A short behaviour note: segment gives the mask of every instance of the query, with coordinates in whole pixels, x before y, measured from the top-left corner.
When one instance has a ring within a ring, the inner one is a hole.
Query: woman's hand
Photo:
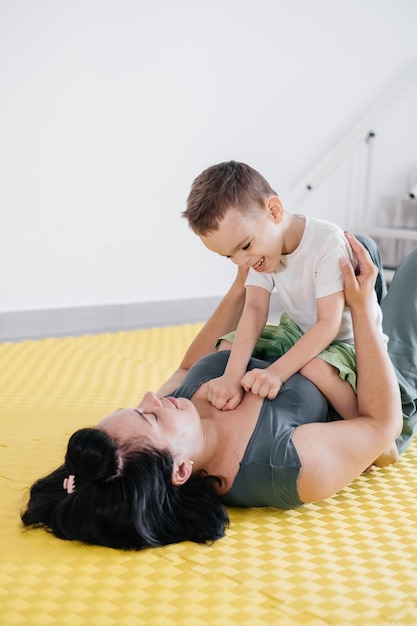
[[[357,276],[348,258],[344,258],[340,260],[340,267],[344,277],[344,290],[346,302],[348,306],[356,308],[365,307],[369,306],[374,288],[378,271],[365,247],[349,232],[345,231],[345,235],[359,263]]]

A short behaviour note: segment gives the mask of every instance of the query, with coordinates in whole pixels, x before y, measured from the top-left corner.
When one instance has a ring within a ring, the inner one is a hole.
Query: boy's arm
[[[187,350],[178,368],[172,375],[160,388],[156,394],[160,397],[167,395],[177,388],[192,365],[205,355],[209,354],[215,350],[215,345],[218,338],[231,331],[236,329],[244,307],[245,301],[245,288],[244,284],[247,276],[247,269],[239,267],[237,274],[229,290],[203,327],[196,336]]]
[[[245,373],[247,365],[259,337],[266,324],[269,312],[270,298],[270,294],[265,288],[254,286],[248,286],[246,289],[246,299],[244,309],[237,328],[231,352],[225,372],[230,376],[234,376],[239,381]]]
[[[242,382],[244,388],[258,395],[272,399],[276,397],[282,384],[289,378],[315,357],[335,339],[340,328],[345,302],[344,293],[342,291],[325,297],[317,299],[317,321],[295,344],[289,351],[264,370],[252,370],[245,375]]]
[[[230,356],[225,371],[223,375],[208,382],[207,387],[207,398],[212,405],[219,409],[230,410],[238,406],[243,396],[244,391],[241,384],[242,378],[245,374],[247,365],[256,343],[266,323],[269,311],[270,293],[264,288],[249,285],[246,289],[246,299],[244,309],[238,325]]]

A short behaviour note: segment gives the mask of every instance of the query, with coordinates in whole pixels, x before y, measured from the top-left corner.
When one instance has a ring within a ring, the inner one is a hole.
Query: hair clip
[[[70,494],[74,492],[75,488],[75,475],[70,474],[67,478],[64,479],[63,484],[63,488],[66,489],[67,493]]]

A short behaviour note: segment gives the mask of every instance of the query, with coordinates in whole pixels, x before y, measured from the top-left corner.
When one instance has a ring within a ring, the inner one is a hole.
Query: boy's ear
[[[284,215],[284,209],[281,201],[278,196],[272,196],[268,198],[266,204],[266,208],[276,224],[280,223]]]
[[[184,484],[190,478],[192,471],[192,463],[188,459],[178,462],[174,462],[172,473],[172,482],[174,486],[180,486]]]

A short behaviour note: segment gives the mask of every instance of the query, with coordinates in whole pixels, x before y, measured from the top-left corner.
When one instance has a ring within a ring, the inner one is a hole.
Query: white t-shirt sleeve
[[[270,293],[274,290],[275,282],[272,274],[259,273],[254,270],[250,267],[245,283],[245,287],[250,286],[254,286],[261,287],[265,289]]]
[[[321,254],[317,261],[315,269],[315,286],[316,298],[321,298],[344,290],[343,276],[339,266],[339,259],[346,256],[352,258],[352,253],[346,242],[337,233],[333,233],[322,247]]]

